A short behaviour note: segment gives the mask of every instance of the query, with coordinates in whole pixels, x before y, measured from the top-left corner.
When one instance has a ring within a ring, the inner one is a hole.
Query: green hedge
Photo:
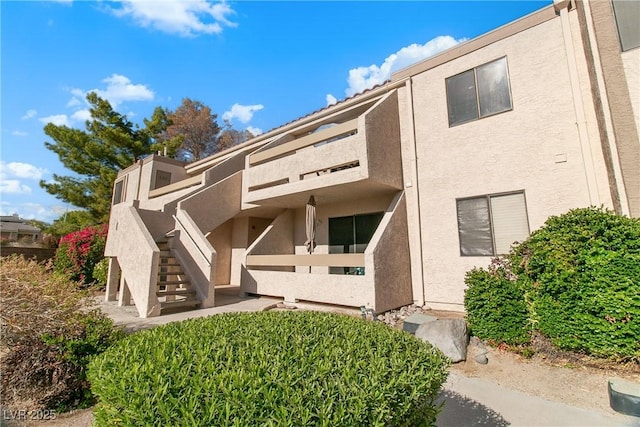
[[[474,335],[502,343],[513,345],[525,344],[530,342],[530,324],[524,292],[517,281],[509,275],[509,271],[503,264],[489,270],[474,268],[466,274],[465,281],[468,286],[464,298],[464,302],[467,312],[467,320],[471,327],[471,331]]]
[[[510,279],[504,280],[488,271],[482,269],[468,273],[465,302],[472,330],[482,338],[503,341],[510,344],[520,343],[500,335],[500,328],[522,323],[523,303],[528,313],[528,324],[547,337],[560,348],[598,356],[627,360],[640,360],[640,220],[617,215],[605,209],[592,207],[572,210],[563,215],[550,217],[540,229],[533,232],[527,240],[514,247],[504,261],[502,267]]]
[[[640,220],[617,215],[609,211],[597,208],[574,209],[563,215],[549,218],[543,227],[535,232],[524,242],[512,251],[511,258],[515,274],[527,278],[531,286],[532,308],[538,330],[561,348],[606,357],[619,357],[640,360]]]
[[[221,426],[225,425],[306,426],[402,426],[433,425],[439,408],[435,403],[436,396],[447,376],[448,361],[438,350],[408,334],[377,323],[335,314],[311,312],[260,312],[227,314],[175,323],[134,334],[93,361],[88,372],[93,392],[101,399],[94,412],[97,425],[180,425]]]

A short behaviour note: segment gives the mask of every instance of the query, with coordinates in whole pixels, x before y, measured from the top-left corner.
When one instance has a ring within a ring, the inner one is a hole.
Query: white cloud
[[[202,34],[218,34],[222,32],[224,27],[234,27],[238,25],[228,20],[228,16],[235,14],[234,10],[225,2],[214,3],[204,0],[178,1],[173,0],[165,1],[131,0],[123,0],[120,8],[110,8],[111,12],[117,17],[130,17],[139,25],[146,28],[153,28],[171,34],[177,34],[184,37],[190,37]]]
[[[337,103],[337,98],[331,94],[327,94],[326,97],[327,106],[332,105]]]
[[[37,115],[37,111],[34,109],[30,109],[25,112],[25,113],[21,118],[21,119],[26,120],[34,117]]]
[[[17,130],[12,131],[12,133],[13,136],[23,137],[28,135],[28,133],[23,131]]]
[[[60,205],[51,205],[47,206],[37,203],[30,202],[24,203],[13,203],[3,200],[0,206],[0,215],[11,215],[15,213],[19,215],[20,217],[26,219],[36,219],[47,222],[51,222],[65,213],[68,209],[68,207]]]
[[[351,96],[355,94],[371,88],[388,80],[393,72],[436,54],[453,46],[465,40],[465,39],[456,40],[452,36],[438,36],[422,45],[414,44],[404,47],[397,52],[388,56],[380,66],[373,64],[369,66],[350,69],[347,81],[349,86],[345,91],[346,96]]]
[[[252,118],[254,113],[263,109],[265,107],[261,104],[253,105],[248,105],[244,106],[237,103],[232,106],[230,110],[225,112],[222,116],[223,120],[229,120],[236,119],[242,123],[248,123]]]
[[[51,123],[58,126],[69,126],[70,124],[68,118],[66,114],[60,114],[56,115],[53,115],[45,117],[39,118],[40,121],[46,124]]]
[[[18,180],[0,180],[0,192],[7,194],[30,194],[32,190],[29,186],[23,184]]]
[[[251,126],[249,126],[245,129],[255,136],[257,136],[263,133],[262,129]]]
[[[97,95],[104,99],[108,100],[114,109],[121,103],[127,101],[146,101],[154,99],[154,92],[142,84],[133,84],[130,79],[122,75],[115,73],[101,81],[107,84],[106,90],[98,89],[94,89],[87,92],[96,92]]]
[[[9,177],[26,178],[36,180],[40,180],[44,174],[48,173],[48,170],[27,163],[19,162],[10,162],[0,161],[0,179],[5,179]]]
[[[71,99],[67,102],[66,107],[71,108],[75,111],[69,115],[65,114],[52,115],[47,117],[39,118],[44,123],[53,123],[56,125],[72,126],[74,124],[83,123],[91,118],[89,107],[86,97],[88,93],[94,92],[100,97],[108,101],[115,110],[123,103],[129,101],[149,101],[154,99],[155,93],[144,84],[134,84],[128,77],[115,73],[101,81],[107,86],[86,91],[79,88],[72,88],[68,90],[71,95]],[[133,112],[129,112],[126,116],[130,118],[135,115]]]
[[[81,110],[79,110],[75,112],[71,115],[71,119],[75,121],[83,121],[83,122],[91,119],[91,115],[89,110],[85,109]]]

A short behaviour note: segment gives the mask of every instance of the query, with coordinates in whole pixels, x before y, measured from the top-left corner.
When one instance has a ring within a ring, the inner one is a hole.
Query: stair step
[[[168,291],[160,291],[156,292],[156,296],[161,297],[161,296],[176,295],[178,296],[183,295],[195,295],[196,291],[192,289],[176,289],[178,290]]]
[[[182,299],[182,300],[163,302],[160,303],[161,310],[166,309],[186,307],[192,307],[197,306],[201,304],[201,299]]]
[[[183,271],[159,271],[158,274],[158,276],[164,276],[181,275],[185,275],[185,272]]]
[[[188,284],[191,282],[187,279],[183,280],[172,280],[158,281],[157,284],[159,286],[175,285],[184,284]]]

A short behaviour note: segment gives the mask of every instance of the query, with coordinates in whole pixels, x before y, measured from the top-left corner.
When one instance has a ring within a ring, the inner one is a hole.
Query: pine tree
[[[53,175],[53,182],[40,181],[40,186],[49,193],[66,202],[80,208],[86,209],[89,215],[98,223],[107,222],[111,204],[112,187],[118,171],[133,164],[139,159],[152,152],[157,148],[155,136],[163,131],[162,114],[158,113],[149,121],[145,121],[146,128],[140,128],[128,120],[126,116],[115,111],[109,103],[94,93],[89,93],[86,98],[90,105],[91,119],[86,122],[86,130],[80,130],[63,125],[47,124],[43,130],[54,142],[45,142],[45,147],[56,153],[64,166],[75,174],[70,176]]]

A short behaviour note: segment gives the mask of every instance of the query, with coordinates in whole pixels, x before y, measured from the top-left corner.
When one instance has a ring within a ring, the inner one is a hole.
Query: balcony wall
[[[393,91],[381,99],[359,116],[319,131],[293,139],[289,134],[247,157],[243,187],[243,203],[289,207],[299,206],[312,193],[337,200],[350,198],[349,192],[356,190],[402,188],[400,145],[400,132],[397,93]]]
[[[390,202],[378,227],[364,253],[338,254],[319,253],[309,254],[296,254],[295,230],[304,219],[289,210],[280,215],[247,250],[247,256],[242,272],[242,291],[249,293],[283,297],[289,301],[301,300],[358,307],[364,305],[379,312],[395,308],[412,302],[412,295],[405,198],[403,192],[397,192]],[[328,274],[329,267],[364,267],[364,275],[346,275]]]

